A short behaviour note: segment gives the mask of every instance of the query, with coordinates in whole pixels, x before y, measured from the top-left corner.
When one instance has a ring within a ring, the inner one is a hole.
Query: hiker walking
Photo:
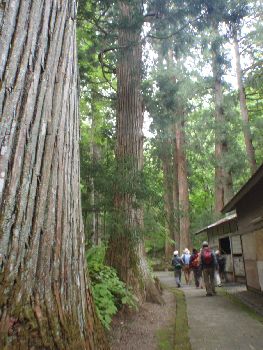
[[[218,265],[215,254],[211,249],[208,244],[208,242],[204,241],[202,245],[201,256],[200,262],[201,264],[201,269],[203,273],[203,277],[205,285],[206,290],[206,294],[207,296],[211,296],[214,294],[216,294],[215,289],[215,285],[214,280],[215,270],[218,269]]]
[[[197,249],[194,248],[191,255],[189,264],[190,268],[193,272],[195,284],[196,288],[199,288],[201,286],[200,282],[201,276],[200,259],[200,254]]]
[[[200,272],[200,281],[199,279],[200,283],[200,288],[203,289],[204,289],[204,281],[202,273],[201,260],[201,256],[202,248],[200,248],[199,253],[199,260],[200,264],[199,268]]]
[[[182,268],[184,264],[182,259],[181,258],[178,254],[180,253],[176,250],[175,252],[174,250],[174,255],[172,261],[172,265],[174,268],[174,274],[177,286],[179,289],[181,286],[181,278]]]
[[[187,249],[189,248],[185,248],[184,252],[182,256],[182,258],[184,265],[183,269],[186,283],[188,286],[190,283],[190,277],[191,273],[190,264],[190,259],[191,255],[189,250]]]

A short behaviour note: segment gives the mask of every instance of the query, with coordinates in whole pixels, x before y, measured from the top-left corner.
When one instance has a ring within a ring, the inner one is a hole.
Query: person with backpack
[[[181,276],[182,268],[184,264],[183,261],[179,255],[179,253],[176,249],[176,251],[174,251],[174,255],[172,261],[172,265],[174,268],[174,274],[177,286],[179,289],[181,286]]]
[[[182,256],[182,258],[184,265],[183,269],[185,278],[186,284],[189,285],[191,281],[190,280],[191,274],[190,263],[190,259],[191,255],[189,250],[187,249],[189,248],[185,248],[184,252]]]
[[[189,266],[190,268],[193,272],[195,284],[196,288],[199,288],[201,285],[200,281],[201,277],[200,262],[200,254],[197,249],[194,248],[192,252],[192,254],[190,258]]]
[[[206,290],[206,295],[208,296],[212,296],[216,294],[215,289],[215,285],[214,281],[215,271],[216,270],[218,269],[218,265],[217,260],[215,254],[210,247],[209,248],[208,242],[204,241],[202,245],[200,264],[201,264],[201,269],[203,273],[203,277]]]

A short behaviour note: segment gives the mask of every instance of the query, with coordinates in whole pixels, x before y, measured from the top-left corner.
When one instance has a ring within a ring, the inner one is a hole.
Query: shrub
[[[105,246],[95,246],[87,251],[87,259],[92,290],[93,295],[98,314],[101,321],[105,328],[109,329],[112,318],[123,305],[127,305],[132,308],[137,308],[135,298],[131,292],[127,288],[124,282],[119,279],[115,270],[115,269],[104,264],[105,250]]]

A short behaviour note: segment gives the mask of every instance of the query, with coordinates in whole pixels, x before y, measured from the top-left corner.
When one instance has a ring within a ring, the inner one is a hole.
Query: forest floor
[[[159,305],[147,302],[143,304],[139,311],[139,312],[129,314],[128,316],[118,315],[113,319],[110,335],[111,350],[148,350],[173,349],[174,339],[175,313],[176,313],[175,302],[175,295],[173,291],[167,288],[165,288],[162,295],[166,305]]]

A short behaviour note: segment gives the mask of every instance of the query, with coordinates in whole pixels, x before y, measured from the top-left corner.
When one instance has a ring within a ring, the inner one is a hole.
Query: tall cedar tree
[[[171,111],[165,103],[165,96],[170,96],[167,98],[171,101],[169,97],[174,96],[174,92],[169,90],[169,88],[174,88],[174,83],[175,79],[173,62],[164,53],[161,45],[155,45],[158,52],[157,81],[159,93],[159,97],[158,101],[151,99],[151,103],[155,105],[153,109],[155,110],[155,106],[159,107],[156,116],[153,112],[152,116],[155,120],[159,148],[158,154],[162,164],[163,180],[163,188],[164,206],[166,222],[166,227],[167,233],[165,241],[165,257],[166,263],[170,265],[171,261],[171,257],[175,248],[180,250],[180,235],[178,222],[179,220],[178,214],[179,208],[178,180],[177,173],[177,157],[175,135],[175,131],[173,130],[174,112],[173,108],[175,104],[171,104]],[[167,65],[168,71],[164,70],[164,63],[165,57],[167,60]],[[165,108],[169,115],[165,116]]]
[[[106,211],[112,204],[111,197],[112,193],[109,190],[109,178],[108,174],[111,168],[107,165],[109,152],[113,156],[113,150],[108,145],[111,133],[108,119],[114,112],[108,112],[112,109],[112,90],[105,78],[98,60],[98,54],[105,46],[105,34],[98,31],[98,27],[103,24],[99,22],[105,22],[105,15],[101,15],[107,6],[104,2],[99,2],[83,0],[78,0],[78,24],[77,31],[80,84],[80,114],[83,119],[81,126],[81,141],[80,145],[81,163],[80,171],[82,188],[81,194],[82,198],[82,207],[86,239],[86,244],[99,244],[105,235],[106,227]],[[86,123],[89,119],[90,123]]]
[[[180,70],[178,62],[174,57],[174,51],[170,48],[172,43],[166,42],[168,50],[163,56],[163,46],[154,45],[158,51],[159,61],[157,75],[158,97],[158,101],[154,100],[154,104],[158,105],[157,112],[154,107],[149,106],[156,114],[151,115],[155,118],[154,124],[156,125],[158,138],[163,140],[160,144],[160,155],[163,166],[164,188],[165,208],[167,220],[167,227],[169,231],[169,238],[175,241],[175,247],[166,243],[166,258],[170,260],[171,254],[171,247],[180,250],[191,245],[189,230],[190,229],[189,206],[189,193],[187,173],[187,167],[184,126],[184,122],[185,114],[184,110],[186,101],[182,101],[182,97],[180,93],[182,78],[177,75]],[[166,59],[167,65],[163,66]]]
[[[161,298],[149,272],[146,260],[142,235],[143,223],[143,212],[136,197],[136,189],[143,165],[143,106],[141,92],[142,58],[141,33],[143,21],[142,4],[140,0],[132,1],[118,1],[119,20],[118,41],[117,84],[117,121],[116,125],[117,141],[116,147],[117,175],[116,191],[114,201],[115,216],[111,235],[108,243],[107,256],[108,263],[116,269],[120,278],[130,286],[141,302],[146,299],[162,303]]]
[[[108,349],[102,329],[95,313],[94,306],[85,272],[84,241],[79,188],[79,131],[76,54],[76,2],[72,0],[60,2],[49,0],[20,1],[2,2],[0,21],[1,29],[0,44],[1,50],[0,73],[1,86],[0,95],[0,141],[0,236],[1,258],[0,321],[0,347],[8,349]]]
[[[189,200],[189,189],[187,173],[186,143],[185,134],[185,113],[186,112],[182,111],[181,116],[181,120],[177,122],[175,127],[176,139],[176,145],[177,161],[178,169],[177,167],[178,181],[179,200],[180,222],[180,249],[191,248],[192,243],[190,237],[190,216],[189,209],[190,205]]]
[[[241,64],[241,58],[238,39],[238,32],[236,28],[233,28],[233,39],[235,52],[236,66],[236,70],[238,89],[239,96],[240,112],[241,113],[244,138],[245,142],[247,156],[250,168],[252,175],[256,171],[257,167],[255,154],[255,150],[253,146],[252,140],[252,136],[249,121],[249,116],[246,99],[245,87],[243,81],[244,80],[243,75]]]
[[[178,184],[174,177],[174,166],[172,148],[173,143],[172,141],[172,137],[168,136],[168,132],[163,139],[162,141],[159,135],[160,140],[159,147],[159,156],[162,163],[163,179],[163,192],[165,216],[166,220],[166,225],[168,233],[165,240],[165,259],[167,264],[170,265],[171,261],[171,257],[175,248],[179,249],[180,240],[179,233],[176,229],[175,212],[175,193],[174,186]],[[173,240],[175,243],[174,245]]]
[[[229,27],[231,35],[233,40],[235,55],[236,67],[236,71],[238,90],[240,110],[240,115],[241,113],[243,131],[247,157],[250,168],[252,174],[256,171],[257,167],[255,154],[255,150],[252,141],[252,136],[250,126],[249,118],[244,81],[244,76],[241,64],[240,42],[241,40],[241,22],[249,13],[248,0],[237,1],[230,1],[230,9],[229,13],[226,17],[226,21]]]
[[[211,5],[208,9],[208,14],[211,21],[211,26],[214,38],[213,38],[211,43],[212,67],[214,84],[215,122],[216,126],[215,131],[215,156],[216,160],[215,173],[215,213],[219,213],[225,204],[230,200],[233,195],[233,185],[231,172],[226,161],[226,159],[228,152],[228,142],[225,129],[226,127],[226,121],[223,90],[222,73],[222,59],[220,39],[218,12],[220,11],[220,7],[216,8]]]
[[[179,209],[179,215],[175,214],[179,219],[179,236],[180,238],[178,247],[181,252],[186,247],[190,248],[192,244],[190,236],[190,211],[189,194],[188,173],[187,168],[186,145],[185,131],[186,107],[187,101],[180,96],[180,86],[183,78],[179,77],[172,80],[174,83],[174,88],[176,92],[176,100],[175,115],[173,116],[174,122],[173,128],[175,139],[173,156],[177,158],[173,160],[174,170],[174,204],[175,212]],[[168,65],[172,66],[179,65],[179,59],[176,60],[175,54],[169,49],[168,56]],[[181,68],[177,67],[178,71]],[[178,231],[177,226],[175,231]]]

